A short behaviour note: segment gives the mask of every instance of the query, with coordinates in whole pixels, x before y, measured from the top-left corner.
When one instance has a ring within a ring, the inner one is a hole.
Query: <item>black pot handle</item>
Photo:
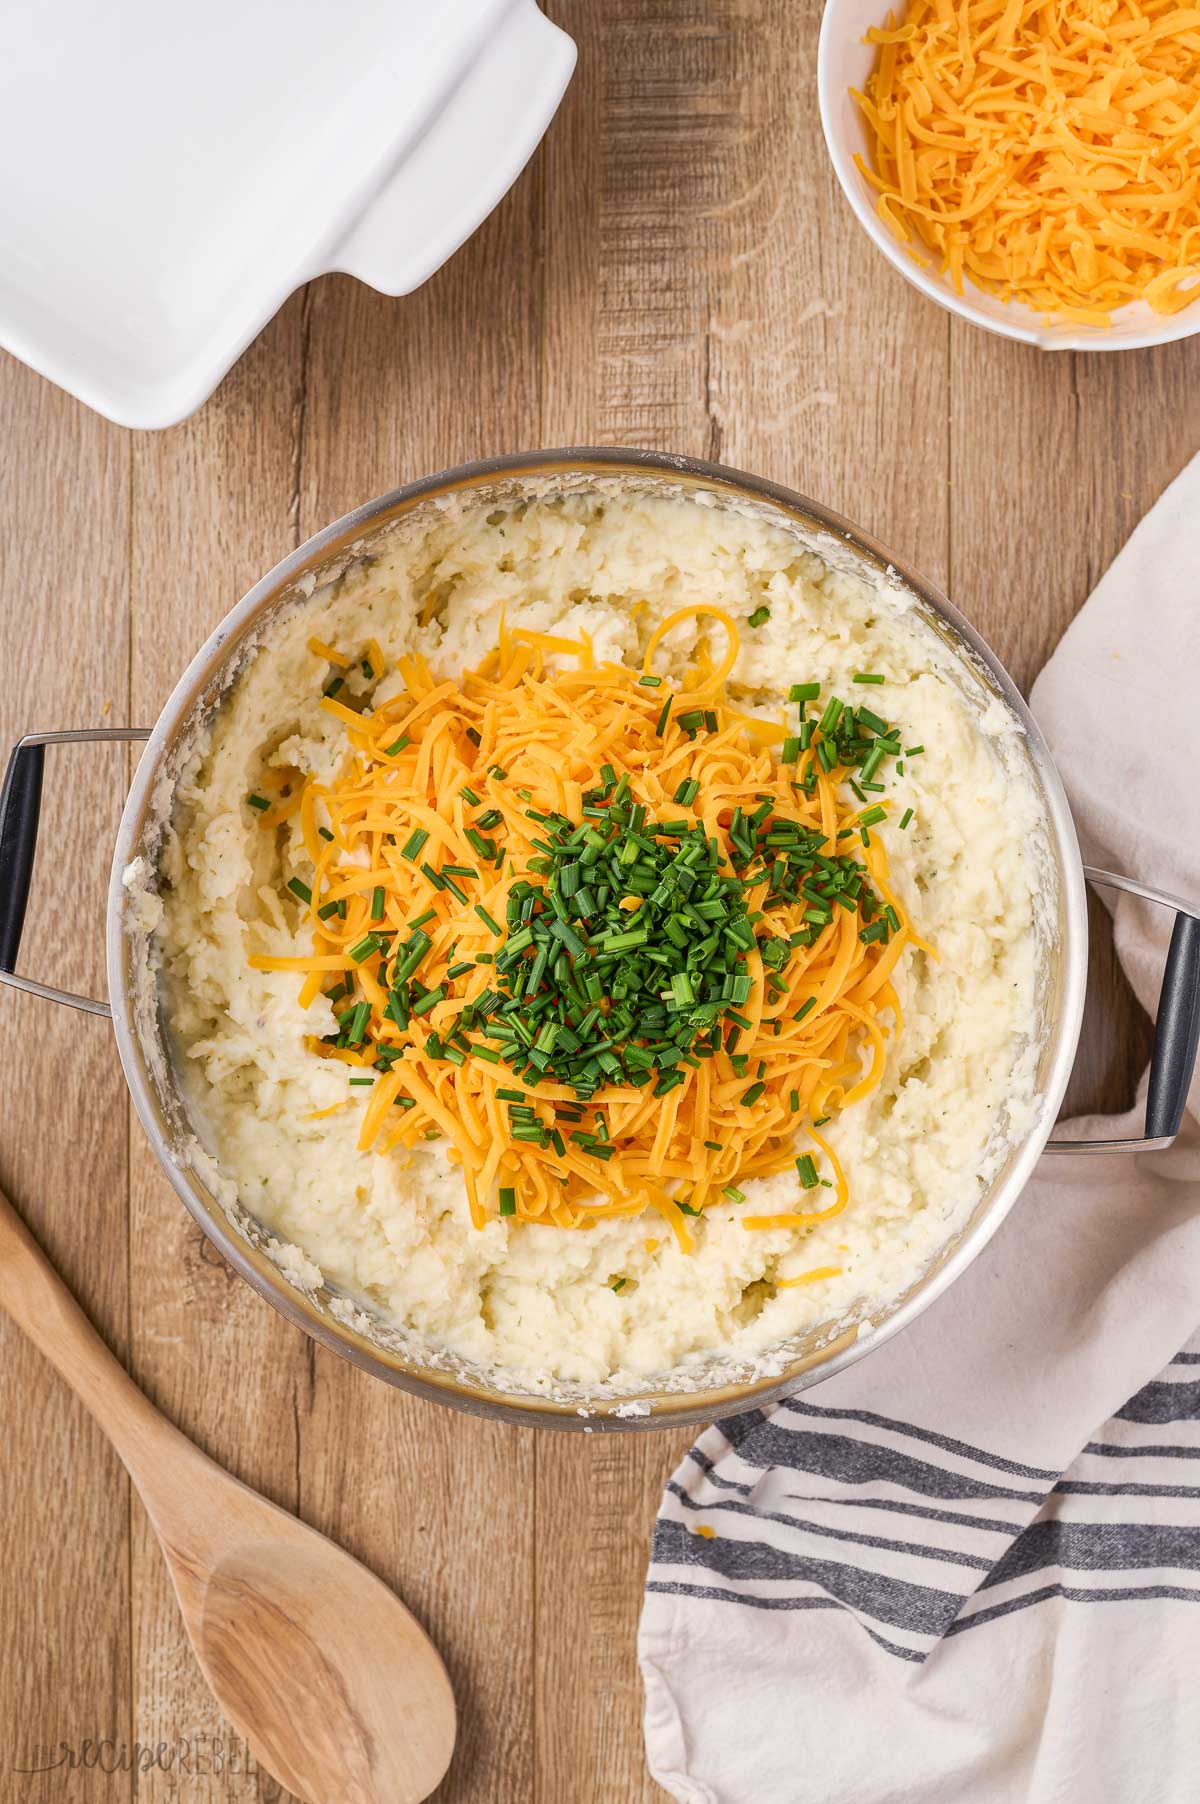
[[[1147,1136],[1174,1138],[1180,1127],[1200,1042],[1200,917],[1179,912],[1174,925],[1160,995],[1148,1092],[1146,1127]]]
[[[1174,910],[1176,916],[1160,989],[1149,1079],[1144,1135],[1136,1138],[1093,1141],[1052,1140],[1044,1147],[1047,1152],[1104,1152],[1165,1150],[1179,1132],[1200,1045],[1200,907],[1122,876],[1085,865],[1085,877],[1098,886],[1118,889]]]
[[[11,752],[0,797],[0,972],[14,973],[19,952],[36,852],[44,763],[44,745],[21,742]]]
[[[82,730],[31,733],[18,742],[10,756],[0,797],[0,983],[89,1012],[108,1016],[108,1003],[47,986],[15,974],[36,856],[46,746],[81,742],[128,741],[148,738],[148,729],[99,728]]]

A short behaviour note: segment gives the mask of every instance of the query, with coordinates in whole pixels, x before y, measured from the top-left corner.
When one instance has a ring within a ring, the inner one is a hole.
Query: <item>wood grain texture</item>
[[[0,1517],[4,1567],[0,1590],[0,1795],[42,1804],[124,1798],[129,1780],[86,1771],[12,1772],[55,1762],[59,1740],[131,1736],[129,1490],[124,1474],[99,1432],[17,1330],[0,1320],[4,1450],[0,1465]],[[8,358],[0,366],[0,581],[6,602],[0,612],[0,726],[3,748],[29,729],[123,720],[127,706],[129,491],[129,439]],[[126,1119],[122,1081],[105,1024],[6,990],[0,998],[6,1053],[0,1087],[0,1184],[19,1196],[36,1231],[115,1346],[125,1351],[128,1333]],[[123,754],[64,748],[48,751],[42,843],[19,969],[94,995],[104,994],[103,926],[109,842],[124,798]]]
[[[1200,340],[1155,352],[1054,359],[967,329],[919,297],[874,252],[840,199],[822,149],[815,97],[816,0],[550,0],[546,8],[580,43],[580,64],[563,108],[530,168],[485,228],[418,294],[393,302],[339,276],[294,297],[195,419],[159,437],[117,432],[10,361],[0,367],[5,423],[0,531],[8,594],[33,600],[0,616],[7,671],[0,720],[10,736],[34,724],[153,716],[191,651],[248,585],[292,545],[355,503],[462,458],[553,443],[636,444],[707,456],[778,479],[849,515],[950,591],[1026,688],[1102,569],[1200,438]],[[0,994],[25,1047],[0,1088],[0,1173],[151,1395],[225,1465],[345,1544],[401,1593],[443,1649],[458,1694],[463,1730],[440,1804],[623,1804],[662,1796],[644,1773],[634,1639],[650,1525],[662,1482],[688,1437],[557,1437],[482,1425],[403,1398],[307,1343],[228,1272],[187,1220],[133,1127],[127,1189],[123,1089],[103,1028]],[[0,1798],[9,1748],[91,1735],[168,1742],[225,1733],[193,1664],[152,1538],[110,1457],[54,1380],[11,1338],[0,1375],[11,1454],[0,1475],[12,1566],[29,1588],[0,1589]],[[45,841],[69,850],[72,870],[39,867],[63,903],[34,921],[24,964],[98,985],[103,849],[122,787],[117,754],[83,763],[51,798]],[[1125,1103],[1147,1049],[1146,1026],[1115,970],[1098,910],[1096,974],[1073,1096],[1078,1107]],[[186,1773],[154,1767],[136,1781],[139,1799],[264,1801],[280,1795],[252,1766],[212,1773],[212,1738]],[[132,1799],[133,1777],[74,1771],[21,1798]],[[56,930],[89,917],[98,937]]]

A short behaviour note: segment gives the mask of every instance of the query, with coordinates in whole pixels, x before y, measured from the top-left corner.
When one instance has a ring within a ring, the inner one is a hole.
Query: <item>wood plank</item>
[[[131,1740],[129,1665],[129,1494],[123,1470],[82,1408],[6,1318],[0,1321],[0,1387],[6,1447],[0,1473],[5,1569],[0,1606],[0,1791],[33,1804],[129,1799],[130,1774],[70,1765],[86,1758],[83,1742]],[[9,678],[0,689],[0,751],[34,727],[81,727],[126,718],[129,437],[5,356],[0,359],[0,404],[6,427],[0,443],[0,661]],[[6,1054],[0,1090],[0,1181],[97,1324],[120,1352],[127,1341],[126,1198],[126,1114],[123,1082],[107,1024],[6,989],[0,995]],[[115,830],[124,794],[123,754],[66,747],[49,751],[38,860],[20,967],[25,974],[95,995],[104,995],[103,925],[108,872],[105,845]]]
[[[415,1610],[445,1657],[460,1709],[459,1743],[450,1771],[436,1795],[441,1804],[514,1804],[532,1795],[534,1540],[533,1436],[408,1398],[318,1349],[315,1394],[303,1427],[303,1509],[306,1517],[367,1561]],[[384,489],[471,457],[532,446],[538,435],[539,361],[537,259],[540,171],[535,163],[488,224],[424,290],[399,301],[385,299],[345,279],[326,279],[313,288],[308,321],[308,397],[304,419],[300,516],[305,535]]]
[[[179,428],[135,438],[133,479],[132,698],[136,717],[152,722],[192,653],[245,590],[295,543],[296,427],[303,411],[302,297],[294,297],[203,409]],[[312,1344],[249,1289],[204,1238],[174,1194],[135,1121],[131,1145],[131,1364],[138,1381],[177,1424],[237,1475],[289,1509],[300,1504],[301,1434],[313,1387]],[[230,1771],[230,1737],[194,1662],[153,1533],[138,1505],[133,1526],[135,1713],[137,1736],[146,1746],[178,1748],[184,1771],[156,1766],[138,1780],[139,1799],[177,1799],[185,1782],[189,1803],[280,1798],[279,1789],[242,1754]]]
[[[546,145],[546,276],[543,442],[641,445],[715,459],[774,478],[850,515],[942,582],[947,568],[948,340],[946,320],[881,265],[838,194],[821,145],[814,82],[818,11],[769,0],[754,6],[687,0],[655,11],[634,0],[563,0],[547,9],[580,41],[580,69]],[[538,1440],[537,1798],[551,1804],[663,1796],[646,1774],[634,1643],[650,1528],[664,1480],[692,1436],[544,1437]]]

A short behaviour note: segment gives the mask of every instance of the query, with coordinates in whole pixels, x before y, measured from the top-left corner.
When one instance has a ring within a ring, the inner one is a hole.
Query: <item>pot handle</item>
[[[46,745],[143,740],[149,737],[149,728],[99,728],[79,730],[38,732],[25,735],[11,752],[0,797],[0,983],[97,1015],[110,1016],[108,1003],[52,987],[15,975],[36,854]]]
[[[1176,916],[1160,990],[1149,1079],[1144,1136],[1132,1138],[1091,1141],[1050,1140],[1043,1150],[1047,1152],[1141,1152],[1162,1150],[1172,1145],[1181,1124],[1200,1041],[1200,908],[1174,895],[1147,886],[1126,877],[1084,865],[1084,876],[1094,885],[1121,890],[1174,910]]]

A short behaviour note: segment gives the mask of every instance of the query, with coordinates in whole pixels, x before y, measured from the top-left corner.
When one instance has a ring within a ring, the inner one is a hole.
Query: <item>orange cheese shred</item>
[[[841,1275],[843,1268],[834,1266],[821,1266],[788,1278],[776,1278],[774,1282],[777,1289],[785,1289],[813,1283]]]
[[[880,53],[864,92],[852,91],[867,125],[871,156],[854,160],[877,193],[877,212],[920,263],[930,254],[961,295],[967,282],[1006,301],[1014,299],[1051,318],[1107,324],[1115,310],[1139,299],[1160,314],[1178,313],[1200,294],[1200,11],[1163,0],[961,0],[955,8],[938,0],[911,0],[902,16],[866,33]]]

